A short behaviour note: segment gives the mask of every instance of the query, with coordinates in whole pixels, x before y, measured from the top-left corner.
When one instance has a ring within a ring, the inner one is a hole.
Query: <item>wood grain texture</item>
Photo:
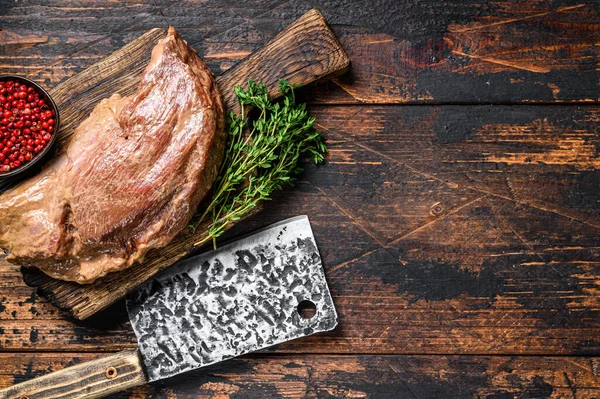
[[[142,365],[142,361],[138,350],[121,352],[62,369],[0,390],[0,399],[7,399],[18,398],[41,399],[62,398],[66,399],[85,398],[99,398],[134,387],[145,384],[147,380]],[[4,359],[3,364],[9,363]]]
[[[579,354],[596,355],[600,349],[600,293],[598,286],[600,273],[599,220],[598,209],[600,176],[597,169],[598,127],[600,116],[597,107],[545,106],[352,106],[312,106],[311,112],[328,141],[329,153],[325,166],[307,166],[296,187],[279,193],[262,212],[234,228],[233,235],[299,214],[309,215],[340,318],[340,327],[334,332],[278,346],[274,352],[396,354]],[[133,348],[135,343],[122,302],[86,323],[75,323],[20,282],[17,268],[2,262],[0,266],[0,297],[2,301],[0,345],[10,350],[53,351],[64,341],[76,351],[107,351]]]
[[[564,102],[595,103],[600,102],[597,64],[600,54],[597,47],[600,39],[600,10],[596,2],[562,1],[554,2],[530,0],[511,2],[494,1],[478,2],[458,1],[436,2],[400,2],[376,1],[372,9],[385,3],[389,8],[384,7],[365,16],[359,27],[352,25],[352,16],[332,18],[324,11],[333,23],[343,24],[336,32],[354,62],[351,73],[315,90],[314,101],[344,103],[453,103],[472,104],[495,103],[560,103]],[[369,1],[352,2],[352,7],[368,7]],[[390,11],[397,6],[398,12]]]
[[[349,59],[318,10],[310,10],[252,56],[218,78],[219,85],[229,110],[239,111],[234,91],[234,86],[246,84],[250,79],[266,82],[271,88],[270,97],[277,98],[280,94],[277,83],[282,78],[301,86],[334,76],[347,70],[349,66]],[[76,283],[54,280],[35,268],[23,268],[24,280],[31,286],[36,287],[56,305],[69,311],[75,318],[85,319],[115,302],[152,276],[198,248],[197,243],[206,238],[209,222],[197,226],[196,232],[184,231],[165,247],[150,251],[143,261],[123,271],[106,276],[89,285],[83,286]],[[128,95],[133,92],[149,59],[152,47],[166,32],[161,29],[153,29],[98,63],[56,87],[51,92],[61,110],[66,109],[65,115],[61,114],[61,119],[65,120],[60,138],[62,143],[68,140],[74,129],[89,113],[98,100],[118,91]]]
[[[317,10],[311,10],[305,14],[272,39],[269,43],[217,78],[218,83],[229,109],[239,114],[239,105],[236,100],[234,89],[236,85],[243,85],[250,80],[265,83],[270,89],[269,96],[278,97],[278,83],[281,78],[294,85],[303,86],[312,83],[330,79],[347,71],[350,66],[350,59],[334,34],[328,27],[322,14]]]
[[[598,110],[593,106],[566,106],[553,104],[598,104],[600,93],[598,74],[600,8],[595,1],[561,0],[442,0],[435,2],[399,0],[322,0],[318,5],[353,62],[351,72],[325,83],[299,91],[328,140],[330,151],[327,165],[308,168],[295,189],[281,192],[261,213],[232,228],[231,235],[302,213],[309,214],[341,321],[336,332],[279,346],[256,357],[240,359],[112,396],[116,398],[270,398],[289,397],[350,398],[598,398],[600,341],[600,256],[599,231]],[[173,2],[81,0],[0,2],[0,71],[27,74],[52,88],[154,27],[175,26],[202,55],[216,75],[231,69],[315,4],[305,0],[250,0],[240,3],[223,0]],[[76,322],[23,284],[18,268],[0,260],[0,364],[0,385],[7,386],[114,351],[133,348],[135,344],[122,301],[83,322]],[[376,104],[414,104],[406,107]]]
[[[121,394],[111,395],[109,399],[126,398],[245,398],[249,399],[312,398],[371,398],[375,399],[432,398],[460,399],[471,398],[503,399],[522,398],[594,398],[600,395],[598,379],[600,359],[595,357],[464,356],[423,356],[339,355],[317,356],[313,355],[259,356],[231,360],[178,376],[171,379],[132,389]],[[98,354],[65,353],[61,354],[20,354],[0,355],[0,387],[27,380],[64,367],[97,358]]]
[[[353,66],[351,73],[322,86],[315,87],[306,93],[306,99],[320,103],[450,103],[599,102],[598,66],[600,27],[600,9],[595,1],[558,0],[493,1],[446,0],[436,2],[385,0],[321,0],[318,5],[352,58]],[[26,73],[36,80],[55,85],[91,65],[151,28],[174,25],[204,57],[214,72],[225,71],[256,50],[315,4],[305,0],[250,0],[242,5],[235,2],[190,0],[179,4],[146,1],[83,3],[63,2],[8,2],[0,6],[0,26],[4,27],[0,41],[0,68],[5,72]]]

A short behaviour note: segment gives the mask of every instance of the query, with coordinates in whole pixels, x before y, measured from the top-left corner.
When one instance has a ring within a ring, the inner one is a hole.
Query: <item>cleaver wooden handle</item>
[[[283,79],[294,85],[302,86],[322,80],[331,78],[347,71],[350,66],[350,59],[335,35],[328,26],[324,17],[318,9],[312,9],[295,21],[260,49],[223,74],[216,78],[229,110],[239,113],[239,108],[233,88],[237,85],[245,86],[249,80],[265,83],[270,90],[270,97],[275,98],[282,94],[278,92],[278,79]]]
[[[0,390],[0,399],[40,399],[59,398],[63,399],[86,398],[98,398],[133,387],[145,384],[147,381],[138,350],[128,350],[70,367]]]

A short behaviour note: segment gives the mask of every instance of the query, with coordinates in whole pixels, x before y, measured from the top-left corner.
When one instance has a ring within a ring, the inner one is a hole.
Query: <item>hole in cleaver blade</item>
[[[127,308],[150,381],[155,381],[290,340],[334,329],[338,319],[326,281],[320,257],[308,218],[303,215],[274,224],[210,252],[180,261],[147,282],[127,297]],[[311,317],[304,317],[303,312],[307,309]],[[313,316],[311,308],[307,303],[314,304]]]

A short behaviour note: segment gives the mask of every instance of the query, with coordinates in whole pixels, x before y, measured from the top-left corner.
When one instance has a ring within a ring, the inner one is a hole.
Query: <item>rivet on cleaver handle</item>
[[[149,379],[154,381],[261,349],[289,340],[333,329],[337,324],[337,314],[326,282],[320,257],[308,218],[299,216],[275,224],[218,249],[180,262],[158,275],[127,297],[127,308]],[[316,307],[316,315],[307,319],[300,316],[297,306],[304,301],[312,302]]]

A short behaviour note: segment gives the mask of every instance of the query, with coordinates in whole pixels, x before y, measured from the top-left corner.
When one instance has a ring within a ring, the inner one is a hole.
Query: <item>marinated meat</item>
[[[17,264],[37,267],[54,278],[87,284],[108,273],[124,269],[143,258],[148,250],[166,245],[185,227],[215,178],[223,155],[225,138],[223,104],[214,77],[195,52],[171,27],[167,36],[154,47],[151,60],[134,95],[125,98],[115,94],[99,103],[88,118],[77,127],[67,149],[53,159],[41,173],[0,195],[0,246],[9,251],[8,260]]]

